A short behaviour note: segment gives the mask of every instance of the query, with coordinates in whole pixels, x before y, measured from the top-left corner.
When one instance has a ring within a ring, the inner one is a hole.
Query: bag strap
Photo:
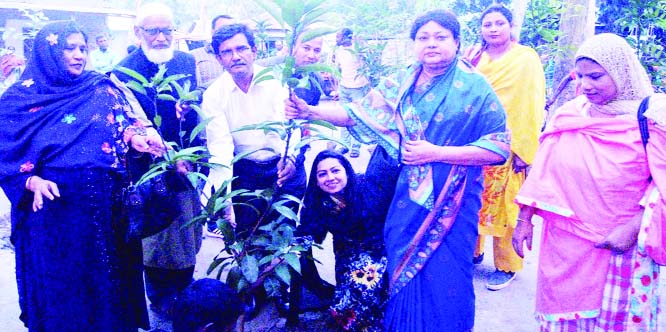
[[[650,96],[644,98],[639,107],[638,112],[638,120],[641,137],[644,147],[646,147],[649,138],[649,134],[647,122],[647,118],[643,115],[648,108]]]
[[[650,96],[644,98],[639,107],[637,116],[638,120],[639,128],[644,149],[646,149],[647,144],[649,139],[649,132],[648,128],[647,119],[644,115],[645,112],[648,108]],[[648,180],[650,183],[652,179],[651,174]]]

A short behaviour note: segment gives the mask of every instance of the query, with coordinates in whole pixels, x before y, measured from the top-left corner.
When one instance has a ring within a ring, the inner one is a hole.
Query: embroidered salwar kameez
[[[500,58],[492,60],[484,51],[476,67],[488,80],[501,102],[507,114],[507,126],[511,134],[511,157],[502,166],[484,166],[484,187],[482,208],[479,213],[479,239],[474,256],[478,256],[483,253],[484,236],[494,236],[494,256],[495,266],[500,270],[507,272],[515,272],[522,269],[522,259],[516,255],[511,245],[511,237],[516,225],[516,220],[518,213],[518,205],[514,202],[515,196],[525,179],[525,172],[514,172],[513,162],[516,156],[528,164],[532,164],[538,145],[538,135],[543,124],[545,97],[545,77],[539,56],[532,48],[518,44],[513,44],[510,50]]]

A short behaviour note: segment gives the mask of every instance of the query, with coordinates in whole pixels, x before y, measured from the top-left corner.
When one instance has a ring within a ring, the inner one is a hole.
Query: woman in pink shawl
[[[521,206],[513,242],[514,250],[523,257],[523,242],[531,250],[532,238],[532,215],[543,217],[543,228],[537,278],[536,317],[543,331],[656,331],[658,266],[654,262],[665,243],[655,243],[661,236],[664,225],[664,199],[659,193],[666,193],[666,95],[654,93],[648,76],[629,44],[621,37],[611,34],[601,34],[588,39],[577,52],[575,68],[581,95],[559,108],[545,130],[531,172],[516,199]],[[646,114],[650,138],[644,148],[636,115],[642,101],[646,96],[651,96]]]

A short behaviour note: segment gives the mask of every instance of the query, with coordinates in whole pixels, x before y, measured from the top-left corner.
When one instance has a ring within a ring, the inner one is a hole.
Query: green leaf
[[[147,94],[146,89],[141,84],[136,81],[132,81],[134,80],[123,83],[127,86],[127,87],[134,91],[142,94],[145,95]]]
[[[183,90],[183,89],[177,81],[184,78],[191,76],[190,74],[174,74],[176,75],[171,75],[167,77],[160,83],[160,87],[164,87],[165,90],[167,87],[171,90],[171,86],[173,86],[175,90],[181,89],[181,92],[177,94],[179,96],[183,95],[184,92],[189,92],[189,88],[188,90]],[[188,82],[190,81],[185,81]]]
[[[149,83],[147,79],[142,75],[136,71],[133,70],[129,68],[121,66],[116,66],[115,69],[131,77],[135,80],[141,83],[142,85],[147,86]]]
[[[299,79],[291,77],[286,80],[286,82],[288,87],[293,89],[294,88],[298,87],[299,83],[300,83]]]
[[[291,274],[289,269],[287,265],[283,264],[279,264],[275,269],[276,274],[285,284],[290,285],[291,278]]]
[[[254,130],[261,130],[265,133],[271,132],[275,132],[279,133],[282,129],[281,127],[284,127],[285,122],[281,121],[265,121],[260,123],[256,124],[245,125],[233,130],[232,133],[243,131]]]
[[[266,264],[270,262],[277,257],[275,256],[277,255],[266,255],[259,261],[259,265],[261,266]]]
[[[301,272],[301,267],[300,263],[299,258],[296,254],[292,253],[287,253],[289,254],[284,255],[285,260],[294,270],[300,274]]]
[[[136,183],[136,186],[138,186],[152,179],[153,178],[158,176],[168,171],[164,170],[156,170],[154,171],[149,171],[145,173],[144,174]]]
[[[300,204],[302,200],[297,197],[289,194],[283,194],[280,196],[281,200],[277,203],[282,204],[283,204],[287,202],[294,202],[298,204]]]
[[[258,229],[265,231],[270,233],[271,232],[274,230],[275,226],[275,222],[271,222],[265,225],[260,226]]]
[[[297,217],[296,213],[289,208],[285,206],[274,206],[275,210],[276,210],[281,214],[287,218],[291,220],[298,220]]]
[[[207,178],[204,174],[197,172],[188,172],[185,176],[189,181],[193,188],[197,188],[200,180],[202,181],[200,182],[205,182]]]
[[[284,23],[282,19],[281,11],[280,10],[282,1],[278,1],[272,2],[274,1],[259,0],[255,0],[255,2],[267,12],[284,28]]]
[[[202,146],[193,146],[195,147],[191,147],[183,149],[182,149],[176,152],[173,157],[176,158],[181,158],[184,156],[192,156],[199,153],[206,151],[206,148]]]
[[[250,288],[251,285],[246,278],[242,278],[239,280],[236,290],[240,293],[244,292],[245,290]]]
[[[200,121],[200,122],[192,131],[190,135],[189,139],[191,142],[195,140],[203,130],[205,130],[207,125],[213,120],[213,117],[211,117]]]
[[[245,245],[246,244],[242,241],[238,241],[229,246],[229,248],[238,252],[241,252],[243,249]]]
[[[334,33],[338,30],[333,28],[327,27],[320,27],[316,28],[313,28],[306,31],[300,36],[301,43],[305,42],[333,33]]]
[[[160,127],[161,128],[162,121],[162,117],[158,114],[156,114],[153,120],[153,123],[156,127]]]
[[[158,71],[151,79],[152,82],[158,86],[159,86],[163,79],[165,74],[166,74],[167,69],[165,64],[162,64],[158,65]]]
[[[327,129],[334,130],[338,128],[329,122],[322,120],[307,120],[307,123],[311,125],[321,126],[326,128]]]
[[[162,100],[171,101],[175,102],[176,100],[177,99],[172,96],[173,95],[169,95],[164,93],[159,93],[161,94],[157,95],[157,99]]]
[[[305,13],[304,9],[304,5],[302,0],[285,0],[284,5],[281,9],[282,14],[282,18],[285,24],[290,27],[295,28],[303,15]]]
[[[281,293],[282,288],[279,281],[274,278],[269,277],[264,280],[263,285],[266,292],[269,297],[276,297],[280,295]]]
[[[232,243],[236,242],[236,236],[233,228],[229,222],[222,219],[218,219],[216,222],[217,227],[221,230],[223,237],[225,245],[228,243]]]
[[[264,247],[268,246],[271,242],[265,237],[263,236],[259,236],[252,241],[252,244],[255,245]],[[260,265],[264,263],[265,263],[264,260],[266,257],[259,262]],[[269,259],[271,258],[269,257],[268,257]]]
[[[257,260],[254,256],[250,255],[246,255],[241,262],[241,271],[243,275],[250,283],[254,283],[257,279],[259,274]]]
[[[336,68],[332,66],[322,63],[314,63],[316,64],[311,64],[298,67],[296,70],[297,74],[298,73],[323,72],[334,73],[336,72]]]
[[[270,77],[268,78],[271,79],[274,77],[272,75],[273,69],[272,67],[268,67],[263,69],[253,77],[254,84],[258,84],[256,83],[259,82],[266,80],[265,76],[266,77]]]
[[[316,9],[326,1],[327,0],[308,0],[310,1],[305,1],[304,11],[307,13],[312,11]]]
[[[222,269],[227,265],[224,263],[232,259],[232,257],[227,256],[225,257],[215,257],[213,261],[209,266],[206,274],[211,274],[216,268],[220,267],[220,269]]]

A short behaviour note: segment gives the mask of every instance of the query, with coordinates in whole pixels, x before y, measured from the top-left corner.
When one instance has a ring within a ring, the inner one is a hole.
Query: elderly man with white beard
[[[167,229],[143,240],[146,292],[151,304],[151,309],[157,313],[168,314],[175,295],[191,284],[196,260],[196,255],[201,246],[202,227],[193,225],[184,227],[200,210],[200,203],[195,189],[183,182],[178,184],[175,189],[179,201],[181,213],[173,216],[174,221]],[[148,3],[138,9],[134,31],[141,44],[141,49],[129,55],[119,63],[118,67],[124,67],[134,70],[150,80],[158,71],[158,65],[165,64],[167,70],[165,76],[184,74],[188,76],[177,81],[182,85],[189,79],[192,90],[196,88],[196,70],[194,56],[174,49],[173,38],[174,31],[173,14],[170,8],[161,3]],[[202,145],[199,139],[189,140],[191,132],[199,122],[196,112],[182,112],[182,107],[175,102],[155,98],[154,91],[147,90],[147,95],[124,89],[130,100],[134,99],[133,108],[140,113],[139,107],[145,113],[146,123],[153,122],[158,114],[161,118],[160,133],[166,141],[177,142],[181,148]],[[152,161],[148,155],[130,157],[130,172],[135,181],[147,170]],[[134,79],[116,69],[112,74],[112,79],[116,78],[123,82],[128,82]],[[177,99],[176,91],[171,91],[172,96]]]

